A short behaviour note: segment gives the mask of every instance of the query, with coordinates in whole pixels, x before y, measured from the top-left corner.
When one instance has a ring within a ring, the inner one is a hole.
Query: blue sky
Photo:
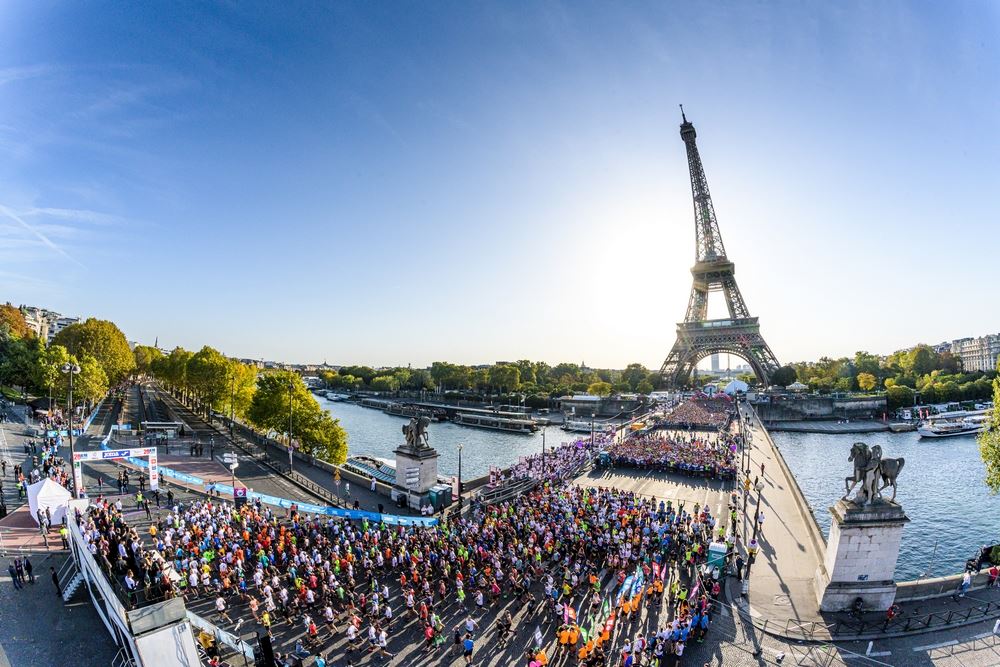
[[[780,361],[900,347],[1000,330],[995,281],[1000,183],[1000,10],[995,3],[415,3],[0,3],[0,298],[114,320],[135,340],[195,348],[207,343],[234,355],[294,361],[423,365],[440,358],[469,363],[525,358],[617,366],[636,361],[659,367],[685,309],[694,254],[693,217],[677,104],[694,123],[725,242],[745,298]]]

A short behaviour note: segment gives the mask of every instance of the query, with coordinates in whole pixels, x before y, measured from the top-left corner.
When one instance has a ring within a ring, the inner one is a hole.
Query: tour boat
[[[921,422],[917,427],[917,431],[921,437],[936,438],[979,434],[985,431],[988,425],[989,415],[984,412],[969,413],[965,412],[952,412],[935,416]]]
[[[567,420],[562,426],[563,430],[574,432],[589,433],[592,431],[599,433],[603,433],[608,427],[607,422],[599,422],[587,420]]]
[[[437,410],[401,403],[391,403],[383,409],[384,413],[392,416],[403,417],[403,418],[426,417],[436,422],[447,420],[447,413],[442,410]]]
[[[508,432],[529,434],[538,430],[537,424],[531,420],[509,418],[469,413],[457,413],[452,419],[453,423],[461,425]]]

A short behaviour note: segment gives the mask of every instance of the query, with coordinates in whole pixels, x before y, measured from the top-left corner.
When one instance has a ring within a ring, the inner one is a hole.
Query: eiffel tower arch
[[[760,333],[758,318],[751,316],[735,279],[735,264],[728,259],[719,228],[697,145],[695,128],[686,118],[682,109],[680,134],[686,148],[694,207],[696,238],[696,263],[691,269],[693,283],[684,321],[677,324],[677,338],[660,371],[662,381],[668,386],[677,388],[685,386],[699,361],[712,353],[728,353],[746,360],[760,380],[766,384],[780,364]],[[722,292],[730,317],[721,319],[708,319],[708,299],[711,292]]]

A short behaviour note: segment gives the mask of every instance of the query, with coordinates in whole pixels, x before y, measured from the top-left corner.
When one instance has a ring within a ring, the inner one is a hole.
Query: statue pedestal
[[[391,494],[394,501],[398,501],[401,497],[405,497],[407,506],[417,510],[428,502],[430,488],[438,484],[438,452],[431,448],[425,447],[415,450],[407,446],[400,446],[394,452],[396,456],[395,469],[396,473],[395,484]]]
[[[831,526],[824,563],[817,571],[814,584],[821,611],[840,612],[850,608],[856,598],[861,597],[867,609],[887,610],[892,604],[896,593],[894,574],[904,526],[909,521],[899,504],[883,501],[867,506],[859,505],[849,501],[839,500],[830,510],[833,520]]]

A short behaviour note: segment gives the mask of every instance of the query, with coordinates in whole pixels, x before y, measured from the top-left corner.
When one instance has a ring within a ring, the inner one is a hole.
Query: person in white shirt
[[[226,611],[226,605],[225,601],[221,595],[216,598],[215,605],[218,614],[229,622],[232,623],[231,619],[228,615]]]

